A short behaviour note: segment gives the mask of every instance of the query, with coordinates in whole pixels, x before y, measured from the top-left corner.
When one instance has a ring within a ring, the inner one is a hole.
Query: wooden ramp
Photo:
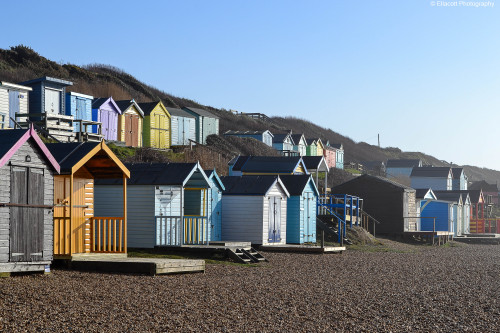
[[[273,252],[281,252],[304,253],[341,253],[346,250],[346,247],[340,246],[342,247],[325,246],[325,247],[309,245],[302,245],[286,244],[284,245],[260,245],[258,250]]]
[[[142,258],[123,257],[123,256],[96,255],[82,255],[80,256],[73,256],[72,259],[67,261],[68,268],[77,270],[88,271],[110,272],[115,273],[126,273],[154,275],[167,274],[182,273],[205,272],[205,260],[179,259]]]

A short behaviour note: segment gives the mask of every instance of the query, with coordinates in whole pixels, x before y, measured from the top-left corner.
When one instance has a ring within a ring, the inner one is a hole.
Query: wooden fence
[[[91,236],[91,253],[127,253],[127,227],[123,217],[94,217],[90,219],[91,225],[90,224]]]

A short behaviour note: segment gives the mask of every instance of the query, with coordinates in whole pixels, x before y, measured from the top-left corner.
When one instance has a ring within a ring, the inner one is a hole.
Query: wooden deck
[[[409,232],[405,232],[405,235],[412,235],[431,236],[453,236],[454,234],[453,232],[439,231],[407,231]]]
[[[50,272],[50,268],[51,262],[49,261],[38,261],[36,262],[18,262],[0,263],[0,277],[6,277],[10,276],[10,273],[17,273],[40,272]]]
[[[325,247],[309,245],[303,245],[286,244],[282,245],[259,245],[259,250],[271,252],[280,252],[303,253],[341,253],[346,250],[346,247],[341,247],[325,246]]]
[[[476,244],[496,244],[494,245],[500,244],[500,234],[492,233],[486,233],[484,234],[470,234],[462,236],[456,237],[455,236],[454,240],[465,243]]]
[[[117,273],[127,273],[153,275],[181,273],[205,272],[205,260],[179,259],[143,258],[134,258],[121,254],[88,254],[86,255],[75,255],[69,260],[65,260],[65,264],[71,269],[86,271],[93,271]]]

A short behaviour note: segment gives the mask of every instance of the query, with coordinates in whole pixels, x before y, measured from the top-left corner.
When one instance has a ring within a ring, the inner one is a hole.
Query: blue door
[[[273,196],[269,196],[269,220],[268,243],[276,243],[281,241],[281,197]]]
[[[86,113],[86,102],[84,99],[76,97],[76,108],[74,116],[74,119],[83,120],[87,120]],[[74,129],[77,133],[78,132],[80,131],[80,123],[75,121],[74,125]]]
[[[9,90],[9,116],[11,119],[9,119],[8,123],[10,128],[14,128],[14,123],[12,119],[15,119],[16,119],[15,114],[20,112],[19,97],[19,91],[17,91]]]
[[[316,232],[314,223],[313,223],[315,204],[313,194],[314,193],[306,192],[303,197],[304,203],[304,209],[302,213],[304,214],[303,218],[304,228],[304,242],[316,242],[315,236]]]

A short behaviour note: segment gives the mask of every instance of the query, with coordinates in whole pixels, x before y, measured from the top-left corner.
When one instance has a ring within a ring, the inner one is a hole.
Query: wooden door
[[[133,146],[132,139],[132,135],[133,129],[132,131],[133,126],[132,121],[133,123],[133,116],[130,114],[125,114],[124,116],[124,120],[125,124],[124,129],[125,142],[126,146]]]
[[[37,261],[41,260],[43,256],[43,240],[44,228],[43,224],[44,216],[44,207],[34,207],[37,205],[44,205],[44,170],[40,169],[14,166],[11,170],[11,204],[29,205],[27,206],[10,207],[10,261],[14,262]]]
[[[281,240],[281,197],[271,196],[269,199],[269,229],[268,236],[269,234],[268,241],[269,243],[273,243],[280,242]]]
[[[61,92],[62,91],[46,88],[45,89],[45,113],[48,114],[59,114],[61,110],[60,106]]]
[[[139,145],[139,137],[140,133],[139,128],[139,117],[137,116],[133,116],[131,119],[131,145],[134,147],[138,147]]]
[[[9,113],[8,117],[13,118],[11,119],[16,119],[15,114],[20,112],[19,91],[9,90]],[[4,122],[6,127],[14,128],[14,122],[10,119],[5,119]]]

